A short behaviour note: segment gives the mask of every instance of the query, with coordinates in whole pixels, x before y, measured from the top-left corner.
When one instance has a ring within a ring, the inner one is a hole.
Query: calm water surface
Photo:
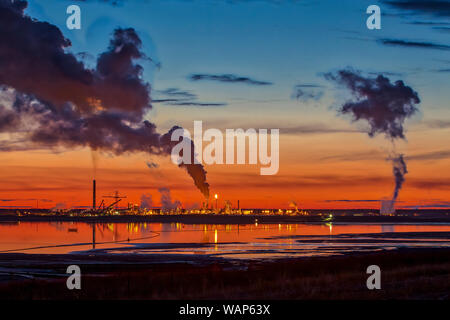
[[[99,253],[116,254],[208,255],[236,259],[251,259],[340,254],[358,251],[369,251],[407,247],[450,247],[450,225],[446,224],[427,225],[423,224],[408,225],[404,224],[297,224],[205,225],[187,225],[179,223],[166,224],[154,223],[101,223],[95,224],[64,222],[22,222],[10,224],[0,223],[0,252],[45,253],[51,254],[78,253],[90,253],[94,250]]]

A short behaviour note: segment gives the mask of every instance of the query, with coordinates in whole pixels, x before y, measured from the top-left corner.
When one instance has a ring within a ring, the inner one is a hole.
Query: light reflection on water
[[[450,246],[450,225],[400,224],[266,224],[230,225],[187,225],[179,223],[101,223],[93,224],[69,222],[23,222],[14,224],[0,224],[0,252],[44,253],[55,254],[77,252],[92,252],[94,248],[98,253],[117,254],[130,254],[189,255],[207,255],[236,259],[293,257],[341,254],[357,251],[392,249],[403,247],[435,247]]]

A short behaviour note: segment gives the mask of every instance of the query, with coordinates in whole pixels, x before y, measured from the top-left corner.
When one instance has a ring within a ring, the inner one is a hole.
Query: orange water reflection
[[[239,225],[187,225],[179,223],[166,224],[156,223],[99,223],[95,225],[85,223],[65,222],[37,222],[22,222],[14,224],[0,224],[0,252],[11,251],[31,253],[66,253],[85,250],[122,247],[129,244],[142,243],[210,243],[215,245],[217,251],[217,245],[230,242],[257,243],[266,243],[271,241],[266,238],[272,237],[300,235],[305,236],[333,236],[341,234],[377,233],[386,232],[450,232],[450,225],[404,225],[356,224],[350,225],[332,224],[277,224],[267,225],[263,224]],[[294,243],[293,239],[277,239],[277,242]],[[95,247],[92,241],[95,237]]]

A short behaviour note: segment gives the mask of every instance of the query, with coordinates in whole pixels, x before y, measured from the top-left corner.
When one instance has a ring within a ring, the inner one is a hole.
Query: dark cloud
[[[364,77],[360,73],[347,68],[346,70],[341,70],[336,73],[329,73],[325,75],[326,79],[330,80],[347,88],[353,97],[353,99],[346,102],[338,109],[339,114],[350,115],[353,121],[365,120],[369,125],[370,129],[368,133],[371,138],[379,133],[384,133],[389,139],[405,138],[403,125],[405,120],[415,114],[418,110],[416,106],[420,101],[418,94],[412,88],[405,85],[403,81],[399,80],[393,83],[385,76],[379,74],[376,78]]]
[[[383,0],[382,2],[394,8],[408,11],[408,13],[429,15],[433,16],[442,17],[450,16],[450,1],[446,0]]]
[[[431,42],[408,41],[405,40],[393,39],[379,39],[378,42],[384,45],[393,46],[398,46],[408,48],[434,49],[439,50],[450,50],[450,45],[439,44]]]
[[[89,69],[72,54],[67,51],[71,44],[56,26],[30,18],[23,13],[28,3],[22,0],[1,0],[0,5],[0,85],[2,97],[7,96],[12,103],[3,102],[0,106],[0,132],[19,133],[21,137],[8,142],[3,150],[8,151],[41,148],[68,148],[85,147],[118,155],[126,153],[143,152],[160,155],[170,155],[173,144],[167,136],[158,133],[154,124],[142,118],[150,107],[150,86],[141,79],[143,68],[134,62],[138,59],[149,59],[140,51],[141,41],[134,29],[115,29],[108,49],[99,56],[95,70]],[[202,194],[208,194],[209,190],[206,181],[206,172],[201,164],[182,165],[194,180],[201,177],[202,181],[195,181],[196,186],[201,186]]]
[[[134,122],[128,119],[126,114],[117,112],[109,112],[103,111],[92,114],[83,115],[71,106],[55,110],[36,102],[29,101],[27,97],[19,95],[15,105],[16,111],[26,119],[34,119],[33,129],[27,133],[28,140],[40,146],[73,148],[78,147],[89,147],[93,150],[98,150],[120,155],[127,153],[145,152],[158,155],[170,155],[173,147],[177,142],[171,141],[172,132],[180,127],[176,126],[164,135],[157,133],[155,125],[148,121]],[[206,181],[206,172],[201,164],[195,164],[192,160],[190,164],[184,164],[180,166],[186,169],[201,192],[207,197],[209,196],[209,185]],[[192,141],[192,150],[196,150]]]
[[[19,128],[20,120],[20,116],[15,112],[6,108],[2,105],[0,105],[0,133],[3,132],[11,132],[15,131]]]
[[[292,99],[295,99],[299,101],[306,102],[312,100],[317,101],[321,99],[324,94],[323,89],[323,87],[319,85],[309,84],[298,84],[293,88],[293,92],[291,96]]]
[[[0,4],[0,84],[14,88],[18,91],[23,92],[57,108],[69,103],[75,104],[80,110],[91,111],[96,108],[133,112],[140,116],[150,105],[150,86],[141,79],[142,67],[134,62],[147,57],[141,51],[141,42],[134,29],[116,29],[111,40],[108,50],[100,55],[97,61],[96,70],[89,69],[71,53],[67,51],[71,43],[56,26],[30,18],[23,13],[27,5],[26,1],[3,0]]]
[[[239,76],[231,74],[211,75],[213,74],[193,74],[188,77],[190,80],[195,81],[207,80],[212,81],[216,81],[230,83],[241,83],[258,86],[272,85],[272,83],[270,82],[264,81],[260,81],[256,80],[246,77]]]

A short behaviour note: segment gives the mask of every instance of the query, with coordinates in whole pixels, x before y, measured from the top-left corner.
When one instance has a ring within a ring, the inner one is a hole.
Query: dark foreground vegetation
[[[84,273],[82,279],[82,290],[66,290],[65,278],[16,280],[0,282],[0,299],[194,299],[359,299],[425,299],[450,300],[450,249],[406,249],[401,250],[344,256],[301,259],[292,259],[274,262],[253,262],[234,265],[218,262],[201,266],[186,264],[111,264],[80,265]],[[368,290],[366,286],[366,267],[373,264],[380,266],[382,271],[381,290]]]

